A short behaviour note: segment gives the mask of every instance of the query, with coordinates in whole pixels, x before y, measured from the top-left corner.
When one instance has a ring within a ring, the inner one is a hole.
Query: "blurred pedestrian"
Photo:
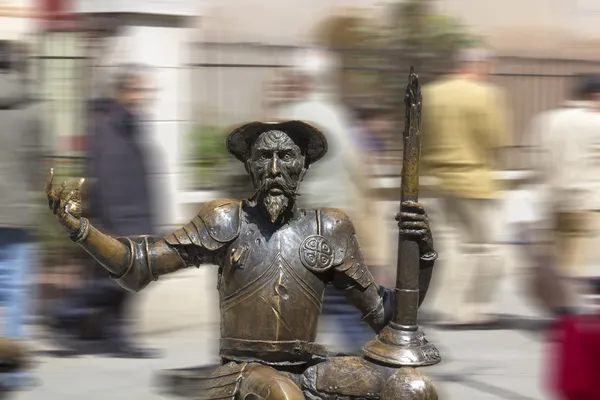
[[[364,155],[366,162],[366,166],[369,170],[369,174],[374,175],[384,175],[387,173],[382,169],[386,148],[386,142],[392,133],[394,128],[394,120],[392,110],[382,101],[371,102],[367,101],[362,101],[353,108],[356,121],[356,127],[354,130],[356,143]]]
[[[529,282],[533,299],[552,315],[559,315],[569,310],[574,304],[573,293],[568,294],[568,282],[560,278],[561,270],[570,268],[558,268],[557,257],[567,259],[561,253],[566,249],[568,254],[572,242],[578,235],[556,225],[560,221],[565,221],[565,216],[558,217],[561,202],[565,202],[565,196],[570,197],[564,186],[565,180],[571,173],[566,173],[565,167],[574,163],[566,163],[567,150],[572,147],[569,142],[581,139],[568,136],[573,124],[577,124],[582,109],[591,108],[590,96],[594,93],[592,82],[589,75],[577,76],[571,97],[557,107],[534,116],[530,125],[529,137],[532,142],[531,160],[532,168],[536,175],[532,192],[532,201],[522,205],[531,208],[531,218],[521,224],[517,231],[526,257],[530,263]]]
[[[36,106],[24,85],[25,81],[14,68],[17,55],[13,52],[14,42],[0,41],[0,188],[0,200],[0,300],[4,312],[3,337],[20,341],[29,339],[26,327],[30,309],[32,289],[35,279],[35,248],[32,234],[35,227],[34,212],[34,197],[42,184],[42,145],[40,121],[36,117]],[[2,376],[4,387],[21,388],[29,383],[29,376],[21,373]]]
[[[492,65],[492,53],[485,48],[468,48],[458,52],[454,72],[423,88],[423,99],[422,158],[423,174],[435,178],[435,191],[441,207],[440,214],[443,220],[432,218],[434,226],[448,227],[455,233],[458,246],[446,245],[440,254],[445,254],[435,288],[437,292],[435,308],[441,313],[441,325],[460,327],[488,326],[498,321],[496,310],[498,289],[502,281],[504,265],[504,254],[499,244],[501,185],[494,175],[500,167],[500,150],[510,145],[509,118],[504,91],[487,81]]]
[[[124,65],[117,68],[114,83],[114,98],[94,100],[91,112],[91,131],[88,169],[90,201],[89,217],[95,224],[111,234],[120,237],[147,234],[154,231],[153,216],[154,207],[149,186],[149,161],[142,144],[143,136],[141,120],[152,91],[151,77],[144,67],[136,65]],[[101,266],[92,260],[93,268],[95,272],[85,285],[64,300],[56,312],[57,327],[79,338],[84,338],[89,322],[98,330],[96,339],[104,343],[104,351],[119,356],[137,358],[155,357],[156,352],[136,345],[132,337],[126,311],[132,297],[131,293],[122,288],[106,275]]]
[[[588,279],[600,275],[600,271],[596,267],[600,261],[600,178],[600,133],[600,75],[587,75],[577,85],[578,95],[564,107],[544,113],[536,117],[532,124],[532,133],[540,137],[536,169],[538,173],[542,200],[539,208],[544,210],[535,231],[528,233],[539,249],[541,243],[545,242],[551,245],[545,246],[548,263],[555,273],[562,278],[566,295],[564,300],[567,304],[558,304],[546,296],[545,302],[553,309],[577,309],[582,295],[590,288]]]
[[[549,336],[551,343],[548,364],[551,373],[548,378],[549,389],[562,399],[597,399],[600,395],[598,380],[600,373],[599,353],[600,331],[598,316],[597,299],[600,294],[600,271],[598,267],[600,260],[600,174],[600,75],[584,76],[574,99],[568,105],[536,116],[532,124],[532,133],[540,138],[536,167],[539,177],[543,213],[537,224],[531,224],[525,232],[530,256],[534,264],[534,287],[539,288],[536,293],[547,308],[556,318]]]
[[[340,208],[349,214],[353,220],[358,238],[365,255],[366,262],[374,271],[387,263],[386,230],[382,219],[375,217],[378,213],[377,206],[371,195],[368,178],[364,168],[363,155],[361,150],[353,140],[352,131],[355,127],[351,112],[338,99],[335,84],[336,61],[332,54],[317,48],[298,52],[295,66],[293,70],[295,86],[294,90],[295,98],[275,112],[276,118],[295,120],[301,120],[314,124],[326,133],[329,144],[328,154],[319,165],[311,166],[311,172],[300,187],[299,203],[304,208],[323,208],[327,207]],[[348,352],[355,353],[373,336],[367,326],[360,323],[360,316],[347,302],[343,294],[332,287],[327,287],[325,294],[328,300],[324,301],[323,313],[325,317],[338,323],[338,334],[346,340]]]
[[[376,154],[385,151],[385,143],[384,138],[388,136],[392,129],[392,124],[393,120],[391,116],[391,111],[382,103],[368,102],[364,101],[354,107],[354,112],[359,124],[359,132],[356,138],[359,147],[372,154]]]

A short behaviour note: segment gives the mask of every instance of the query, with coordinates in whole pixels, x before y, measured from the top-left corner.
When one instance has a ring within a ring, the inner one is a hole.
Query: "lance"
[[[401,178],[401,204],[406,201],[418,202],[419,185],[420,132],[421,112],[422,103],[421,90],[418,77],[415,73],[413,67],[411,67],[404,100],[405,104],[405,128],[403,134],[404,145],[403,150],[403,164]],[[405,239],[400,233],[398,240],[396,287],[396,297],[395,312],[392,321],[405,329],[416,330],[418,321],[419,289],[419,271],[420,257],[418,243]]]
[[[364,354],[367,358],[396,367],[409,366],[423,366],[437,364],[441,359],[438,351],[432,343],[428,342],[418,323],[420,256],[418,242],[405,238],[400,233],[398,241],[397,273],[395,293],[395,310],[392,320],[380,333],[363,348]],[[404,145],[401,190],[401,204],[405,201],[418,201],[419,183],[420,131],[422,99],[418,76],[411,67],[404,100],[405,104],[405,126],[403,134]]]

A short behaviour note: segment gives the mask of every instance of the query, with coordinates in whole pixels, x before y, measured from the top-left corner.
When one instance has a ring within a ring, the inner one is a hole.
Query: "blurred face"
[[[149,104],[152,99],[152,95],[154,91],[150,79],[146,76],[140,75],[130,79],[120,96],[120,102],[127,108],[139,112],[143,112]]]
[[[284,132],[273,130],[261,134],[251,147],[250,158],[247,162],[247,167],[257,191],[258,204],[264,207],[273,223],[277,222],[282,216],[294,203],[298,186],[304,174],[305,157],[301,153],[300,147]]]

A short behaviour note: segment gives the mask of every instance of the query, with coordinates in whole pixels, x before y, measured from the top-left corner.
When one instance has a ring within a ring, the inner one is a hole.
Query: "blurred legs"
[[[443,315],[443,323],[458,324],[473,324],[491,322],[495,311],[497,291],[504,272],[504,257],[501,245],[496,244],[499,221],[497,220],[498,206],[495,200],[463,199],[444,195],[440,200],[441,206],[440,215],[444,220],[444,225],[455,233],[456,248],[441,260],[442,278],[438,282],[436,307]],[[452,248],[447,243],[443,248]]]

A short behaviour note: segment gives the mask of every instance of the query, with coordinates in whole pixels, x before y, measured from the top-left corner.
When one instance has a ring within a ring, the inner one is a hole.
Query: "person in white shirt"
[[[532,122],[532,133],[539,138],[539,149],[535,158],[535,168],[538,173],[538,202],[534,205],[538,210],[538,218],[522,232],[534,262],[534,284],[538,295],[546,306],[553,311],[577,308],[586,279],[600,274],[600,177],[600,75],[584,76],[578,100],[566,103],[563,107],[540,114]]]
[[[381,210],[371,197],[365,158],[352,135],[355,123],[351,113],[338,98],[335,85],[336,79],[337,61],[333,54],[322,49],[315,48],[298,51],[292,72],[295,84],[296,98],[279,108],[274,115],[276,119],[305,121],[321,129],[326,135],[329,145],[328,154],[321,160],[319,165],[315,164],[300,186],[298,202],[303,208],[340,208],[350,215],[354,223],[358,239],[365,254],[365,261],[375,275],[380,268],[388,263],[387,241],[385,220],[380,216]],[[341,295],[335,291],[326,291],[325,296],[332,298],[324,303],[330,305],[323,309],[323,316],[333,317],[339,322],[340,332],[348,343],[347,349],[353,353],[359,351],[370,336],[364,325],[352,323],[357,320],[355,311],[334,298]]]

